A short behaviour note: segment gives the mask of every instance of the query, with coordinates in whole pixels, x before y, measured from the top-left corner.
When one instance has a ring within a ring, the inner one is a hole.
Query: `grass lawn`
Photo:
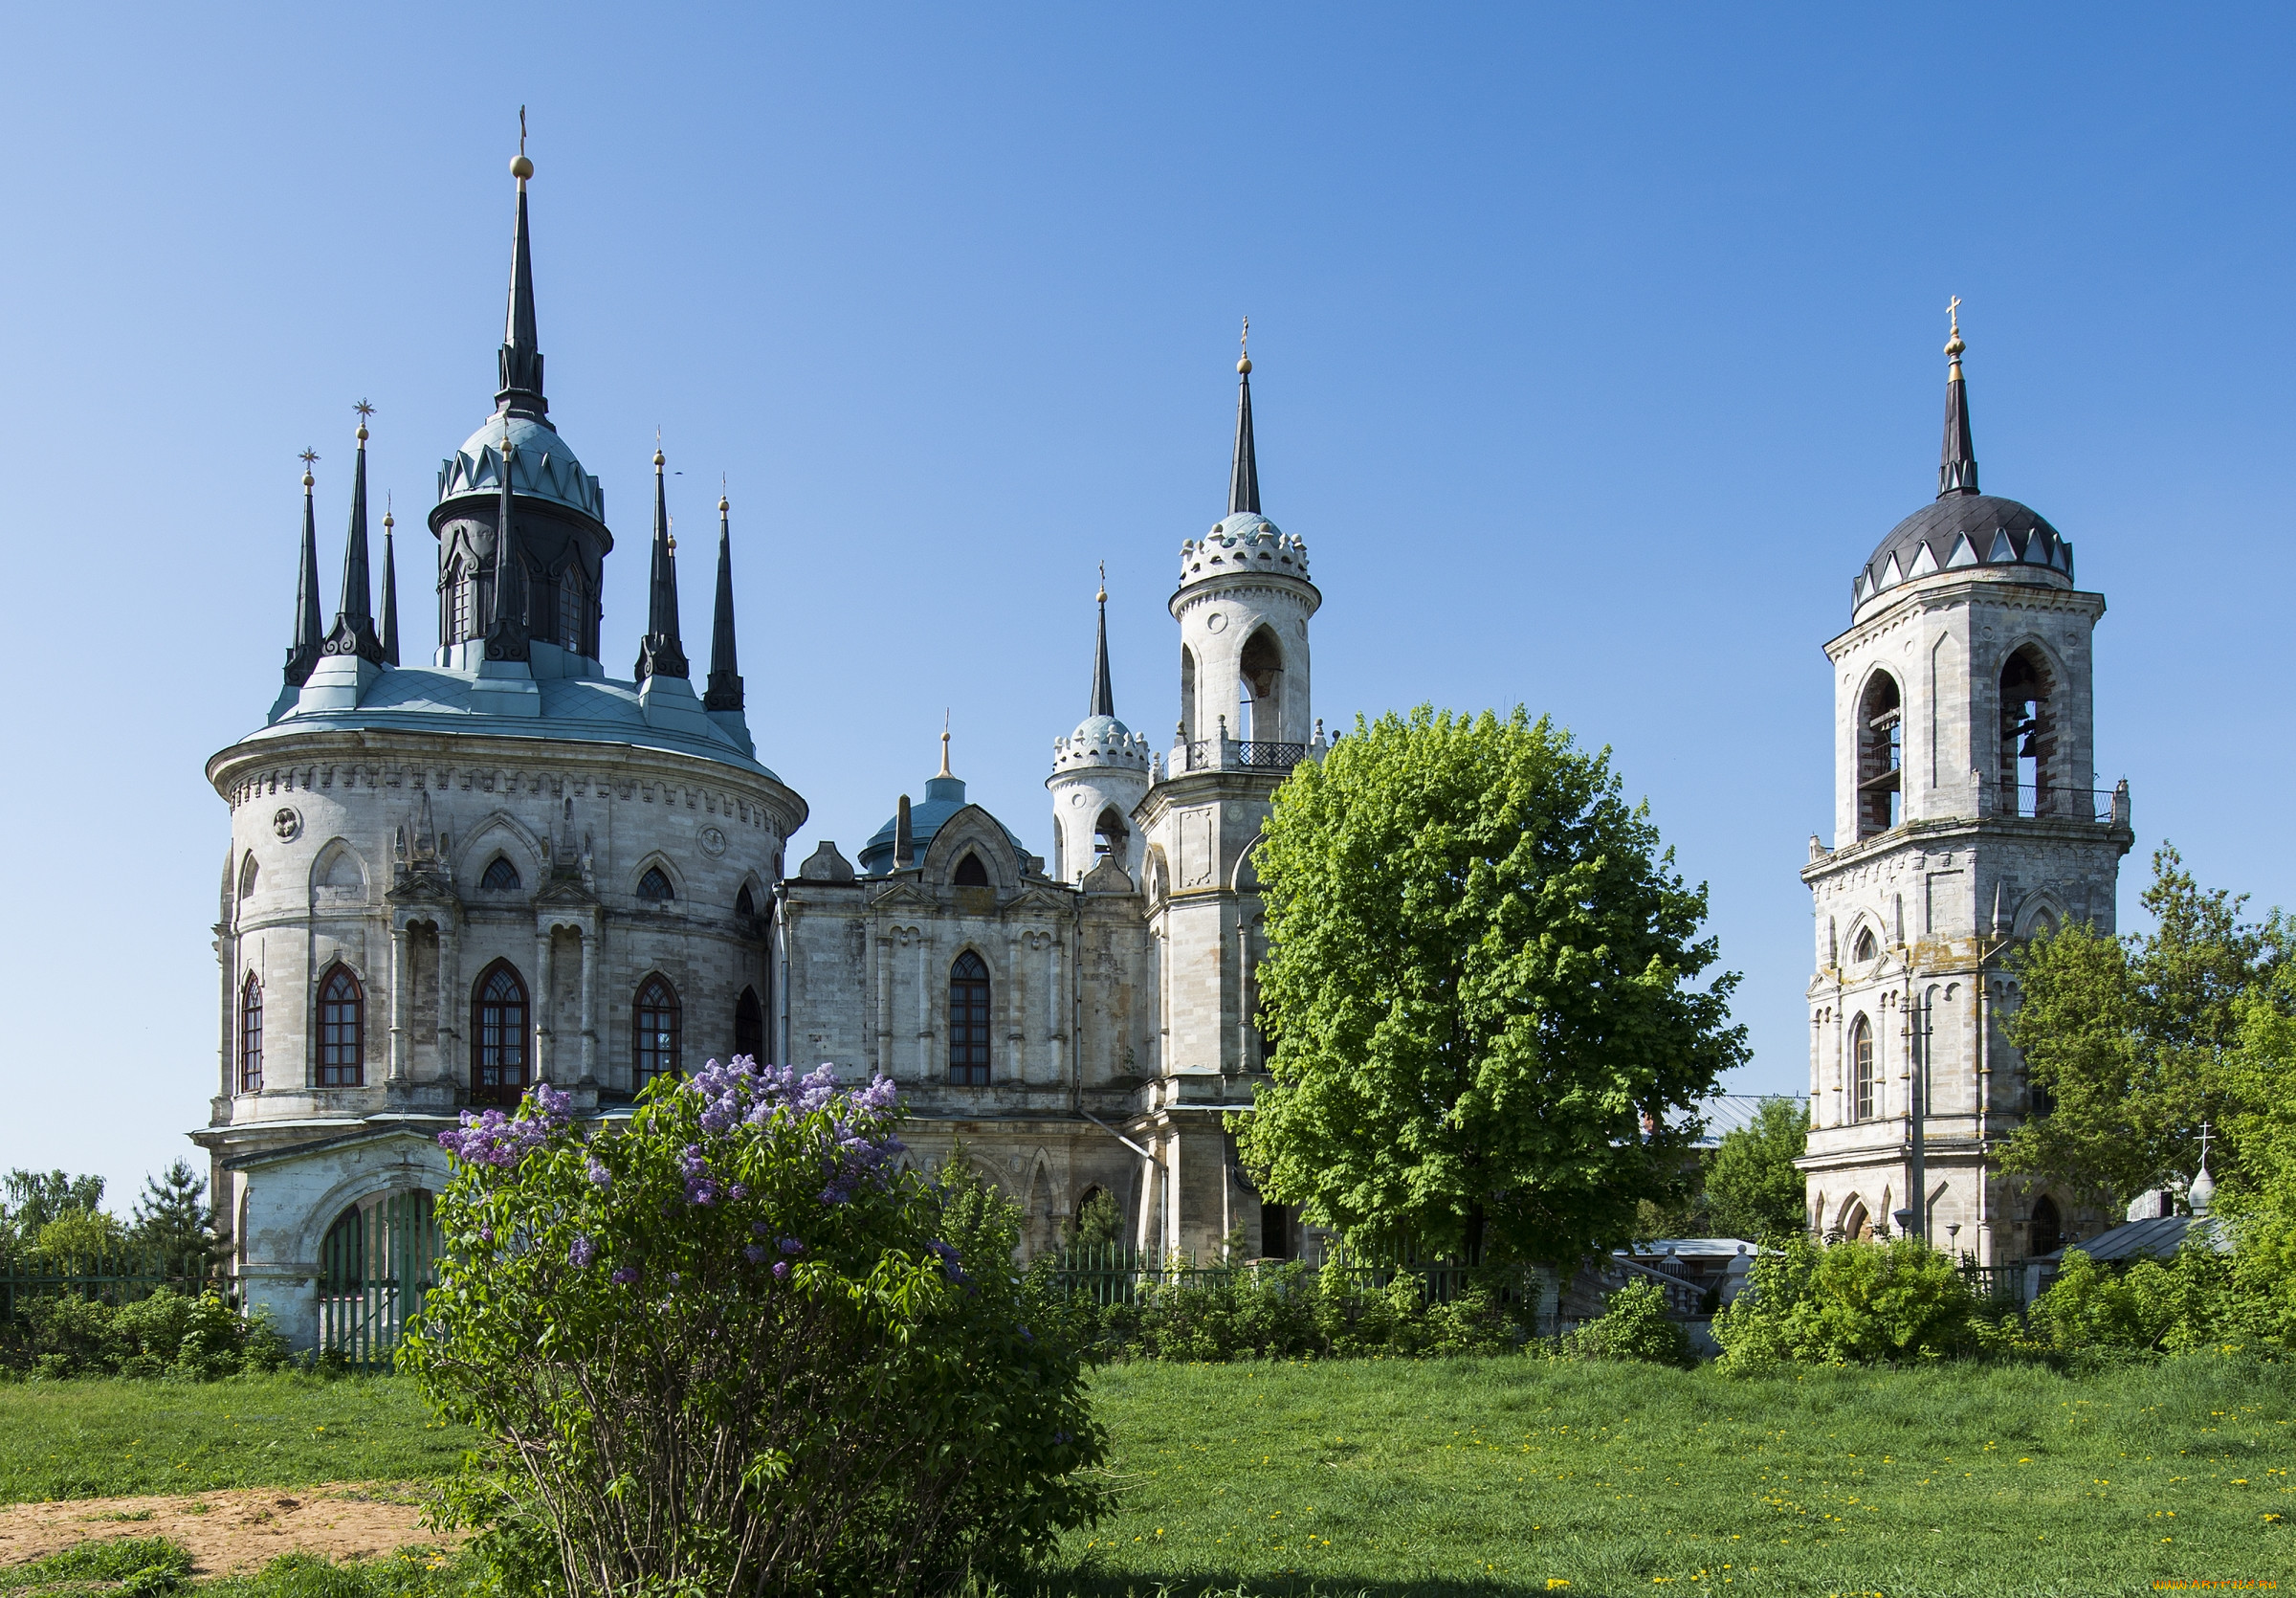
[[[1107,1367],[1093,1381],[1126,1497],[1115,1520],[1068,1540],[1061,1569],[1028,1586],[1031,1593],[1424,1594],[1567,1591],[1571,1598],[1668,1590],[1741,1594],[2087,1594],[2147,1591],[2153,1578],[2296,1580],[2296,1370],[2192,1360],[2075,1380],[2034,1369],[1815,1370],[1760,1378],[1499,1358],[1459,1362]],[[462,1439],[433,1424],[408,1383],[269,1377],[200,1387],[91,1382],[0,1387],[0,1496],[11,1498],[419,1476],[450,1469]]]
[[[328,1481],[422,1478],[451,1472],[469,1440],[467,1432],[436,1423],[411,1381],[278,1375],[195,1385],[157,1381],[82,1380],[0,1385],[0,1502],[174,1492],[238,1486],[300,1486]]]

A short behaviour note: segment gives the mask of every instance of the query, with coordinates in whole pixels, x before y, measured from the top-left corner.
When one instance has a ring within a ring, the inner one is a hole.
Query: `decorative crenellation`
[[[1306,580],[1310,576],[1305,540],[1284,533],[1263,516],[1251,512],[1231,515],[1213,527],[1203,540],[1184,541],[1181,557],[1181,586],[1239,573],[1281,574]]]
[[[234,811],[244,804],[284,792],[389,789],[540,794],[585,799],[621,799],[718,815],[745,826],[762,829],[770,819],[764,809],[732,793],[690,785],[626,777],[605,778],[588,774],[483,767],[353,765],[317,765],[274,768],[249,776],[231,789],[227,801]]]
[[[1096,735],[1080,726],[1074,734],[1054,739],[1054,771],[1058,772],[1095,767],[1116,767],[1147,774],[1152,759],[1147,736],[1132,733],[1111,720]]]

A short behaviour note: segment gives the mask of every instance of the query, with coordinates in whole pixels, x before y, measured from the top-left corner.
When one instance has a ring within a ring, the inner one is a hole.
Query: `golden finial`
[[[674,535],[674,517],[667,517],[666,522],[666,549],[673,556],[676,546]]]
[[[307,446],[298,457],[304,463],[304,471],[302,475],[302,485],[308,490],[312,488],[314,481],[311,465],[320,457],[315,450]]]
[[[949,725],[950,714],[948,709],[944,707],[944,728],[940,736],[941,751],[941,763],[938,776],[945,778],[954,776],[950,764],[950,738]]]
[[[1104,606],[1107,601],[1107,595],[1105,586],[1105,561],[1099,563],[1099,589],[1096,595],[1096,602]]]
[[[722,518],[727,514],[730,508],[730,501],[727,495],[727,478],[725,474],[721,473],[721,495],[718,503],[718,508]]]
[[[525,151],[527,134],[526,118],[526,107],[522,104],[519,109],[519,150],[510,165],[510,170],[521,188],[532,175],[534,167]]]
[[[390,530],[395,524],[391,507],[392,503],[392,497],[386,490],[386,508],[384,524],[387,536]]]
[[[1956,296],[1950,299],[1949,303],[1950,331],[1948,344],[1943,350],[1952,361],[1954,374],[1958,375],[1959,358],[1966,348],[1958,330],[1957,312],[1961,300]]]
[[[1252,364],[1248,355],[1247,345],[1248,334],[1248,316],[1243,319],[1242,332],[1239,340],[1240,357],[1236,369],[1240,375],[1247,376],[1252,371]]]
[[[652,462],[657,468],[657,476],[665,463],[665,457],[661,448],[661,429],[657,424],[656,434],[656,442],[657,446],[652,458]]]
[[[362,448],[368,438],[368,431],[365,425],[365,419],[375,413],[375,408],[364,398],[353,406],[353,410],[362,417],[355,435]]]

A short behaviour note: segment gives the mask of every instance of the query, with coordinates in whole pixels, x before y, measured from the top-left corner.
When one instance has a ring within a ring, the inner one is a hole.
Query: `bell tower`
[[[1938,498],[1896,525],[1852,579],[1852,626],[1825,646],[1835,679],[1836,841],[1813,839],[1802,877],[1814,895],[1816,972],[1811,983],[1811,1133],[1803,1165],[1810,1227],[1821,1236],[1912,1232],[1993,1266],[2057,1248],[2073,1201],[1994,1173],[1989,1154],[2032,1106],[2021,1065],[2002,1028],[2018,998],[2008,958],[2023,941],[2072,917],[2112,933],[2119,860],[2133,843],[2127,783],[2104,790],[2094,769],[2091,637],[2106,600],[2076,586],[2071,542],[2025,504],[1978,491],[1954,301]]]
[[[1157,1150],[1167,1201],[1141,1207],[1141,1246],[1211,1254],[1235,1226],[1246,1228],[1247,1254],[1273,1246],[1260,1232],[1260,1206],[1236,1170],[1222,1115],[1250,1106],[1251,1079],[1265,1069],[1253,974],[1264,950],[1264,921],[1250,855],[1277,788],[1296,764],[1322,751],[1310,708],[1308,622],[1320,605],[1303,541],[1281,530],[1261,512],[1247,351],[1236,364],[1240,381],[1228,514],[1203,538],[1182,544],[1179,585],[1168,605],[1181,633],[1178,739],[1134,816],[1146,841],[1143,883],[1161,977],[1160,1074],[1145,1087],[1133,1133]],[[1183,1232],[1177,1220],[1185,1209],[1194,1229]]]

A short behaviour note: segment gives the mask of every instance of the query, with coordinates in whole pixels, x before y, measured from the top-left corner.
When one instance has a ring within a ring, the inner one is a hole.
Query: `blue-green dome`
[[[965,783],[955,776],[937,776],[927,780],[923,801],[912,804],[911,822],[916,860],[921,860],[932,838],[948,819],[967,806]],[[893,871],[898,817],[897,813],[873,833],[859,853],[859,863],[865,875],[881,876]],[[1030,855],[1016,835],[999,820],[998,825],[1011,844],[1019,867],[1025,874]]]
[[[470,436],[454,455],[442,462],[439,477],[439,500],[477,495],[498,496],[501,489],[501,448],[506,433],[513,446],[513,493],[558,503],[604,522],[603,494],[598,478],[586,473],[569,447],[547,422],[525,414],[497,414]]]

